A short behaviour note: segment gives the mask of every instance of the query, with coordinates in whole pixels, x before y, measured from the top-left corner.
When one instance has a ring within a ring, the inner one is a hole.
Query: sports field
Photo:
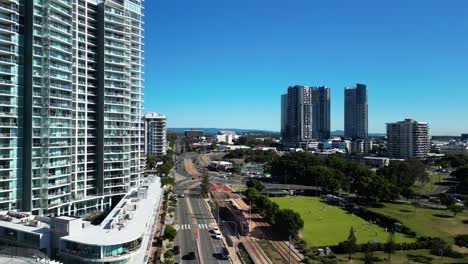
[[[356,236],[359,243],[365,243],[376,240],[382,242],[386,242],[389,235],[384,229],[376,225],[372,224],[357,216],[350,214],[346,211],[335,206],[331,206],[325,203],[321,202],[319,198],[311,197],[288,197],[286,198],[271,198],[282,208],[288,208],[292,209],[300,214],[304,221],[304,229],[300,232],[309,245],[314,246],[329,246],[336,245],[340,242],[345,241],[348,237],[352,225],[356,230]],[[395,238],[395,243],[406,242],[411,242],[415,240],[401,233],[396,233]]]

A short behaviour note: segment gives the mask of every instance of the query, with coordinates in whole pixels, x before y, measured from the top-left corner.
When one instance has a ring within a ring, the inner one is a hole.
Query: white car
[[[209,232],[215,234],[220,233],[219,228],[216,226],[212,226],[209,230]]]
[[[222,237],[221,233],[216,233],[213,237],[216,239],[221,239]]]

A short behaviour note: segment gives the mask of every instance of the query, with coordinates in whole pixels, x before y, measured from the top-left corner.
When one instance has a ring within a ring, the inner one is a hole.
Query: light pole
[[[222,223],[232,223],[234,225],[235,229],[235,234],[234,234],[236,242],[233,246],[234,246],[235,253],[234,260],[238,259],[237,258],[237,244],[236,246],[237,242],[237,226],[236,222],[232,221],[224,221],[223,219]]]

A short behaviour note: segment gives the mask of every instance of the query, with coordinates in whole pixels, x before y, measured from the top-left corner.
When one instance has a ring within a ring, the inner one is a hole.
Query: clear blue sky
[[[367,84],[369,91],[369,132],[384,132],[386,122],[398,121],[408,117],[431,123],[433,135],[468,133],[468,1],[402,0],[383,1],[369,0],[329,0],[325,1],[303,0],[197,0],[146,0],[145,35],[145,111],[153,111],[168,115],[169,127],[229,127],[280,130],[280,95],[286,91],[288,84],[327,85],[332,89],[332,129],[343,129],[343,89],[358,82]]]

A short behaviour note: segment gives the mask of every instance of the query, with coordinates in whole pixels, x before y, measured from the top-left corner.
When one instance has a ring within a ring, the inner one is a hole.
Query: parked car
[[[173,253],[177,255],[180,254],[180,246],[174,246],[173,252],[175,252]]]

